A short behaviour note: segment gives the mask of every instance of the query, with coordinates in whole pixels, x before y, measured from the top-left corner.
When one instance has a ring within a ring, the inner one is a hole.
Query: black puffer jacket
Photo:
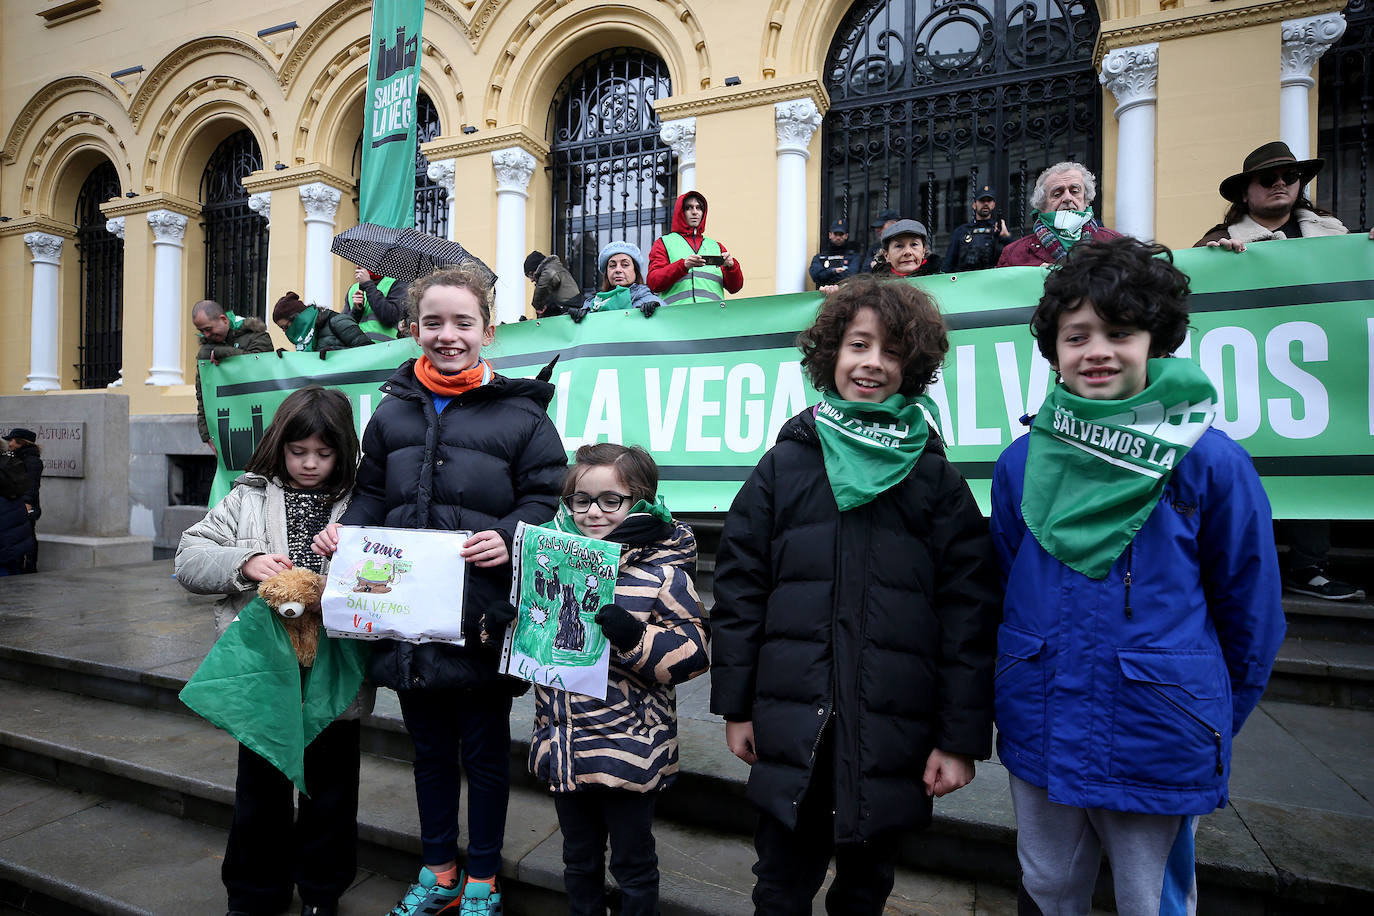
[[[44,465],[41,456],[40,450],[35,444],[24,445],[12,452],[13,458],[21,462],[30,484],[21,497],[23,502],[31,507],[34,522],[41,513],[40,492]]]
[[[496,374],[490,382],[454,398],[441,414],[436,413],[431,396],[415,377],[412,360],[407,361],[380,387],[386,394],[364,432],[362,458],[350,507],[340,519],[341,524],[501,532],[509,549],[518,521],[542,525],[553,518],[566,468],[566,455],[557,431],[545,410],[555,390],[543,381],[509,379]],[[509,600],[510,565],[480,569],[469,564],[464,611],[465,647],[436,643],[416,644],[387,640],[377,642],[369,669],[373,684],[399,689],[490,686],[497,682],[497,649],[480,645],[480,616],[493,604]],[[513,692],[520,690],[518,682],[507,679]]]
[[[1001,594],[987,526],[962,476],[948,463],[935,433],[909,476],[868,504],[840,513],[826,477],[811,409],[789,421],[736,498],[725,521],[714,584],[711,710],[733,721],[752,721],[758,758],[749,777],[748,794],[755,803],[788,826],[795,827],[796,807],[807,790],[823,727],[833,731],[837,842],[860,842],[886,829],[919,827],[929,823],[932,808],[921,779],[931,748],[983,759],[991,753],[992,679]]]

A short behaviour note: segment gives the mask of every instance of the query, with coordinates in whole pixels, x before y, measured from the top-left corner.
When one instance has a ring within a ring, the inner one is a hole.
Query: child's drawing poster
[[[388,638],[418,643],[438,641],[462,645],[466,564],[458,554],[471,532],[359,526],[341,526],[337,549],[330,564],[321,603],[326,631],[332,636],[368,639]]]
[[[520,524],[517,528],[513,549],[513,578],[511,602],[517,609],[516,621],[507,630],[502,657],[502,671],[533,683],[605,699],[610,646],[594,618],[600,607],[613,601],[621,545],[554,529]]]

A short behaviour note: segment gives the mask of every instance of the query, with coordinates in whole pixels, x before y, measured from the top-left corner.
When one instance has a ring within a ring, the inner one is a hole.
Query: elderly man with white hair
[[[1052,265],[1064,257],[1072,246],[1083,239],[1116,239],[1120,234],[1103,226],[1095,217],[1091,205],[1096,195],[1096,181],[1093,173],[1080,163],[1065,161],[1049,166],[1038,178],[1030,200],[1034,221],[1031,233],[1004,248],[997,263],[997,267]]]

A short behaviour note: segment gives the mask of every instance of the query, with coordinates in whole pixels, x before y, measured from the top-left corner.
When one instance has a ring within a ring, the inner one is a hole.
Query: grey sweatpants
[[[1104,848],[1110,862],[1119,916],[1195,916],[1196,900],[1193,841],[1198,817],[1124,813],[1098,808],[1079,808],[1050,802],[1047,791],[1009,774],[1011,792],[1017,821],[1017,846],[1024,888],[1044,916],[1086,916]]]

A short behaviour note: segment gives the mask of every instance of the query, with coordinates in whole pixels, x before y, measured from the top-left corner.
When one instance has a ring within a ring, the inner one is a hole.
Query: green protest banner
[[[1177,264],[1192,277],[1192,331],[1178,355],[1196,360],[1218,386],[1218,425],[1251,452],[1279,517],[1374,518],[1374,243],[1359,235],[1255,244],[1242,254],[1201,248],[1176,253]],[[679,512],[723,512],[785,420],[817,399],[801,373],[795,336],[813,320],[821,296],[805,293],[662,308],[648,321],[636,310],[595,313],[579,325],[563,318],[503,325],[485,353],[503,374],[527,378],[558,355],[550,413],[569,451],[588,441],[613,441],[643,445],[661,465],[664,498]],[[1026,431],[1019,418],[1037,410],[1054,379],[1027,328],[1045,276],[1042,268],[1008,268],[914,280],[936,297],[951,329],[951,347],[939,380],[930,390],[949,457],[962,469],[985,508],[992,466],[1003,448]],[[397,365],[419,352],[410,340],[328,354],[322,363],[315,354],[249,355],[202,367],[207,415],[227,465],[217,478],[214,499],[223,494],[282,398],[297,387],[313,383],[340,386],[357,404],[360,430],[382,394],[376,389]]]
[[[416,103],[420,74],[419,53],[425,0],[374,0],[370,59],[364,109],[364,128],[360,188],[360,220],[387,227],[405,228],[414,226]]]

